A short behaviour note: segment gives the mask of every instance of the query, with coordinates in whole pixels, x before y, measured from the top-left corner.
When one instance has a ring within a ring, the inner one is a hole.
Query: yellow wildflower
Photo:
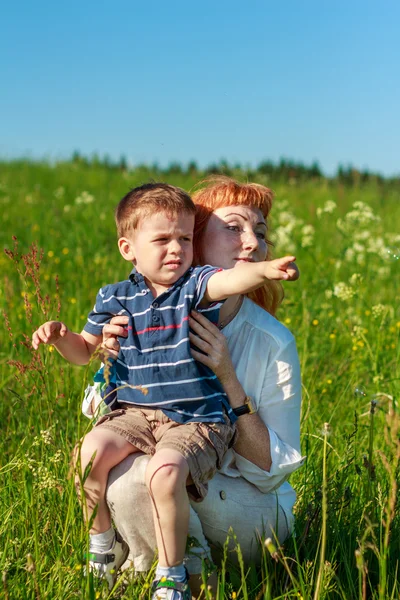
[[[318,319],[314,319],[312,322],[312,323],[313,326],[317,326],[319,324],[319,320]]]
[[[76,304],[76,298],[72,297],[71,299],[70,297],[70,303],[72,304]]]
[[[330,339],[334,340],[336,338],[336,334],[334,333],[332,333],[329,335]]]
[[[66,255],[69,253],[69,250],[66,246],[65,248],[63,248],[62,252],[65,256]]]
[[[371,315],[371,311],[369,310],[365,310],[365,316],[370,316]]]
[[[290,324],[291,322],[291,318],[287,317],[289,318],[286,318],[284,322],[287,324]]]
[[[54,256],[54,251],[50,250],[49,250],[47,254],[49,258],[55,257]]]

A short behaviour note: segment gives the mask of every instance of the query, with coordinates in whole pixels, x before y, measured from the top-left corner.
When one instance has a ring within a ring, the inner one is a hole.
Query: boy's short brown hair
[[[160,211],[164,212],[172,216],[174,216],[182,212],[192,214],[196,214],[196,208],[190,196],[183,189],[164,183],[148,183],[133,189],[121,199],[115,210],[115,219],[119,238],[126,236],[129,232],[137,228],[140,219]]]

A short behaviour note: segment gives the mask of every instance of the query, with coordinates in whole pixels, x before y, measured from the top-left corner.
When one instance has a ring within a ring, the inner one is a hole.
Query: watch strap
[[[238,417],[243,415],[246,414],[252,414],[256,412],[254,406],[252,398],[248,396],[246,396],[244,404],[238,407],[232,409],[233,413]]]

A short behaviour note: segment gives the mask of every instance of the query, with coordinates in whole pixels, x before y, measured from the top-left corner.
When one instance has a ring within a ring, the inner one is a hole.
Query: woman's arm
[[[236,408],[244,404],[246,395],[238,379],[230,357],[225,336],[208,319],[193,310],[189,323],[191,328],[195,333],[190,333],[190,341],[203,352],[192,350],[193,357],[212,369],[222,384],[232,408]],[[238,438],[234,448],[235,452],[261,469],[267,471],[271,469],[270,435],[267,427],[257,413],[240,416],[237,421]]]

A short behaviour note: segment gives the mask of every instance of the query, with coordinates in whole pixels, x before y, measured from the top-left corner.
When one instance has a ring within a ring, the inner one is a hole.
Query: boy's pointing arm
[[[233,268],[217,272],[208,279],[207,288],[204,298],[206,302],[220,301],[236,294],[246,294],[264,285],[269,280],[286,280],[291,281],[298,278],[298,270],[294,267],[293,262],[297,259],[293,256],[288,256],[270,261],[265,261],[254,263],[242,263],[237,265]]]

